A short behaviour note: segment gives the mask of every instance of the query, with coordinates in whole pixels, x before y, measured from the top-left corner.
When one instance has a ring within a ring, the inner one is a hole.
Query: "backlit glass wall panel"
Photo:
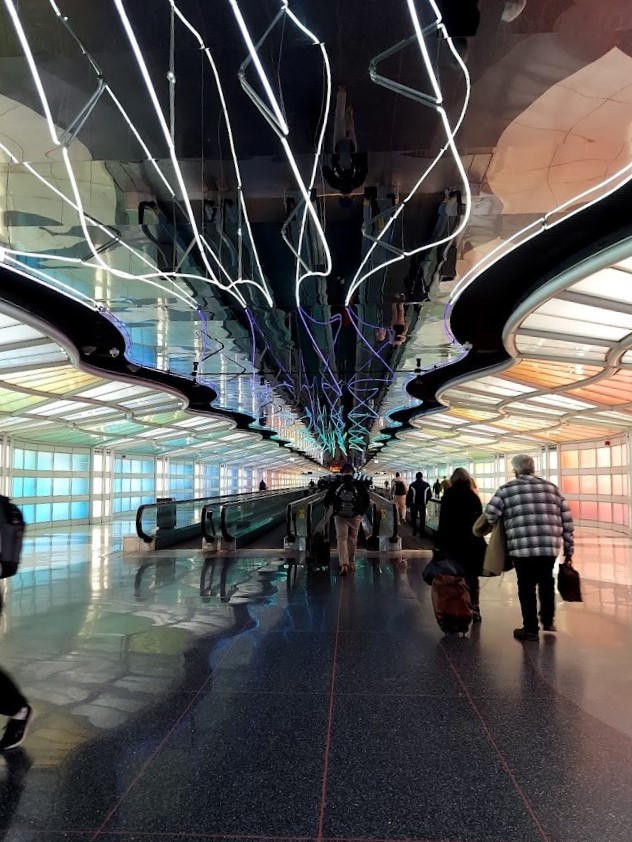
[[[151,458],[128,457],[116,453],[114,460],[112,509],[114,515],[134,511],[141,505],[154,502],[156,498],[155,483],[155,461]]]
[[[489,501],[500,484],[498,481],[498,466],[495,458],[485,460],[475,460],[469,464],[469,469],[471,474],[477,487],[478,492],[482,502],[485,503]]]
[[[585,525],[602,527],[627,534],[629,530],[628,444],[624,436],[606,441],[602,440],[560,445],[560,487],[569,504],[575,520]]]
[[[22,511],[27,524],[59,523],[88,520],[90,516],[90,451],[76,448],[49,450],[15,443],[12,450],[12,474],[10,495]]]
[[[169,460],[169,479],[168,496],[178,499],[194,499],[194,466],[193,462]]]
[[[220,468],[218,464],[202,463],[201,468],[202,472],[201,497],[211,497],[220,495]]]

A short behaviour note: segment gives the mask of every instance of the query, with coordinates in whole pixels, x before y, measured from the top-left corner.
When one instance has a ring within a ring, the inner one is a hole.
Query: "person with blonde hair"
[[[437,544],[449,559],[457,562],[464,570],[464,575],[470,594],[474,622],[482,622],[479,603],[479,577],[482,573],[486,544],[484,538],[473,536],[472,526],[482,513],[482,503],[473,488],[472,478],[465,468],[456,468],[450,478],[450,484],[442,498],[437,537]]]

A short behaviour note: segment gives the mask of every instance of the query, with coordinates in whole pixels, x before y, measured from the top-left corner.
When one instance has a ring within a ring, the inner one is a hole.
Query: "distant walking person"
[[[261,480],[259,484],[259,491],[267,491],[267,485],[264,479],[261,479]]]
[[[518,581],[518,591],[524,626],[514,630],[514,638],[523,641],[538,641],[539,630],[536,593],[537,588],[540,606],[539,618],[545,631],[556,632],[554,623],[555,607],[553,568],[562,544],[565,561],[571,561],[574,549],[572,516],[568,504],[554,483],[535,476],[534,460],[526,454],[519,454],[512,459],[515,478],[499,488],[485,509],[485,515],[490,525],[502,518],[505,531],[508,553],[515,567]]]
[[[18,747],[23,742],[33,715],[33,710],[14,682],[8,674],[0,669],[0,714],[9,718],[3,735],[0,741],[0,751],[6,751]]]
[[[408,508],[410,509],[412,530],[413,537],[417,534],[417,520],[419,517],[419,533],[422,537],[425,533],[426,515],[426,506],[431,494],[431,490],[429,484],[423,480],[423,472],[417,472],[415,481],[412,482],[409,487],[407,497]]]
[[[445,491],[450,487],[450,480],[447,479],[447,477],[443,477],[443,479],[441,482],[441,493],[445,495]]]
[[[437,498],[440,497],[442,488],[441,483],[437,477],[432,487],[433,496]]]
[[[407,505],[406,500],[408,490],[408,486],[398,471],[395,476],[391,484],[391,497],[396,507],[399,523],[405,523]]]
[[[370,504],[369,494],[364,483],[354,479],[354,469],[352,465],[346,463],[341,470],[341,480],[330,487],[322,503],[327,510],[332,507],[336,531],[340,574],[344,575],[350,571],[355,571],[355,554],[357,546],[357,537],[362,518]]]

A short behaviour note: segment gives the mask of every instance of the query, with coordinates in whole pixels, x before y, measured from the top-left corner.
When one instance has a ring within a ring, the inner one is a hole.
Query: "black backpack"
[[[354,517],[361,512],[358,511],[358,499],[359,495],[357,486],[355,482],[348,483],[344,482],[338,488],[335,493],[333,508],[334,515],[349,518]]]
[[[396,480],[394,488],[394,496],[402,496],[406,494],[406,487],[404,482],[400,480]]]
[[[12,503],[8,497],[0,495],[0,578],[7,578],[16,574],[19,566],[23,537],[25,529],[25,523],[20,509]]]

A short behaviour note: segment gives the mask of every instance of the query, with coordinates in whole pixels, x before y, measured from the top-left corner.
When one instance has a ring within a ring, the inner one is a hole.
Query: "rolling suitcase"
[[[432,583],[432,601],[435,614],[440,629],[446,634],[464,634],[468,631],[473,615],[469,592],[463,577],[439,574],[434,576]]]
[[[330,559],[330,541],[326,539],[324,533],[318,532],[313,537],[311,543],[310,550],[307,557],[307,562],[308,570],[313,571],[329,571]]]

